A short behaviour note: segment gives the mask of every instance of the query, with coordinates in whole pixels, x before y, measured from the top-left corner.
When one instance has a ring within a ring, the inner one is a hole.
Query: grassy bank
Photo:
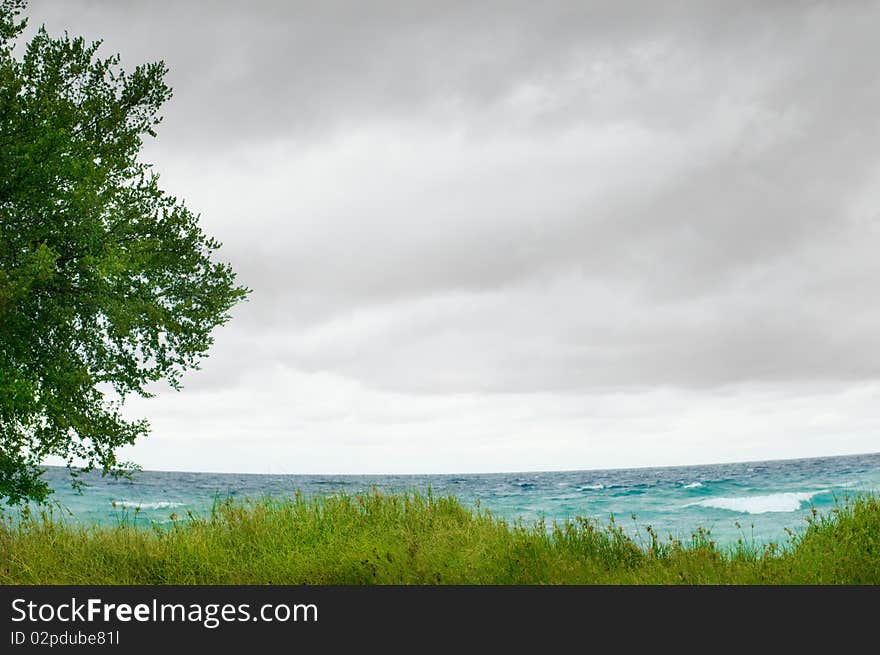
[[[880,499],[873,495],[847,499],[829,514],[815,514],[784,544],[759,548],[745,543],[721,550],[706,532],[699,529],[688,542],[664,540],[648,531],[634,542],[612,520],[605,526],[582,518],[553,526],[509,524],[483,511],[466,509],[455,498],[415,494],[387,495],[371,493],[350,496],[217,503],[208,517],[186,516],[167,526],[140,527],[124,515],[113,527],[81,526],[44,514],[5,520],[0,528],[0,583],[11,584],[880,584]]]

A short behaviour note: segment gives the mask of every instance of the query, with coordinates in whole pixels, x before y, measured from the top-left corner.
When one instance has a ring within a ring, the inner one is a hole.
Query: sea
[[[583,516],[606,526],[612,520],[640,543],[648,543],[648,525],[664,540],[671,538],[688,542],[700,527],[721,547],[738,542],[760,547],[774,542],[782,546],[807,527],[806,519],[815,510],[824,514],[854,495],[880,492],[880,453],[831,457],[652,468],[470,474],[392,475],[299,475],[150,471],[137,471],[131,480],[103,477],[93,472],[82,476],[88,486],[78,493],[71,488],[66,468],[49,466],[44,477],[55,490],[53,516],[61,513],[66,521],[111,525],[125,519],[148,526],[186,519],[187,513],[206,515],[214,502],[231,498],[240,500],[292,496],[299,492],[308,497],[344,493],[350,495],[375,489],[385,493],[416,492],[455,496],[468,506],[511,522],[531,526],[541,519],[549,531],[554,523]]]

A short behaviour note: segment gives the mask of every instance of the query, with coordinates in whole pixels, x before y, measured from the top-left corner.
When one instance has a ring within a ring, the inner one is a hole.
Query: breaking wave
[[[809,502],[813,497],[831,491],[827,489],[810,492],[787,492],[765,495],[754,496],[720,497],[709,498],[688,504],[685,506],[701,506],[751,514],[759,514],[771,512],[794,512],[800,510],[803,504]]]
[[[116,501],[112,501],[112,504],[118,507],[129,508],[154,509],[164,509],[182,506],[184,503],[167,501],[146,502],[142,502],[123,500],[118,500]]]

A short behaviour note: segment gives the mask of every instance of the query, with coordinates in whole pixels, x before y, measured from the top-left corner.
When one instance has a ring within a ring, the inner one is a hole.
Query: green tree
[[[229,310],[249,292],[237,284],[230,265],[211,260],[220,243],[201,232],[197,215],[159,188],[157,175],[137,158],[145,135],[155,136],[159,108],[172,94],[162,80],[167,70],[163,62],[144,64],[127,73],[119,67],[119,56],[99,57],[99,44],[68,36],[52,39],[42,27],[19,54],[15,47],[25,29],[24,0],[0,0],[0,497],[13,504],[28,500],[43,501],[51,491],[40,467],[49,455],[65,459],[75,486],[79,468],[120,476],[138,467],[117,459],[116,450],[149,432],[146,420],[129,421],[121,415],[122,403],[129,394],[150,395],[146,385],[160,379],[179,389],[182,372],[196,367],[212,343],[211,330],[230,319]]]

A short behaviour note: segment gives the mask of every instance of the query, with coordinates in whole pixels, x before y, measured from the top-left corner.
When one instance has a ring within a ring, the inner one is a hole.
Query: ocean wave
[[[683,485],[683,488],[687,489],[696,488],[702,487],[703,485],[701,482],[697,481],[698,482],[693,482],[686,484]]]
[[[773,494],[753,496],[719,497],[710,498],[688,504],[684,506],[700,506],[743,513],[756,514],[775,512],[793,512],[801,509],[802,504],[810,501],[813,497],[831,491],[828,489],[809,492],[786,492]]]
[[[142,502],[123,500],[116,500],[111,503],[117,507],[130,508],[153,509],[164,509],[182,506],[183,503],[168,501]]]
[[[578,487],[579,491],[592,491],[604,489],[606,485],[599,483],[597,484],[582,485]]]

